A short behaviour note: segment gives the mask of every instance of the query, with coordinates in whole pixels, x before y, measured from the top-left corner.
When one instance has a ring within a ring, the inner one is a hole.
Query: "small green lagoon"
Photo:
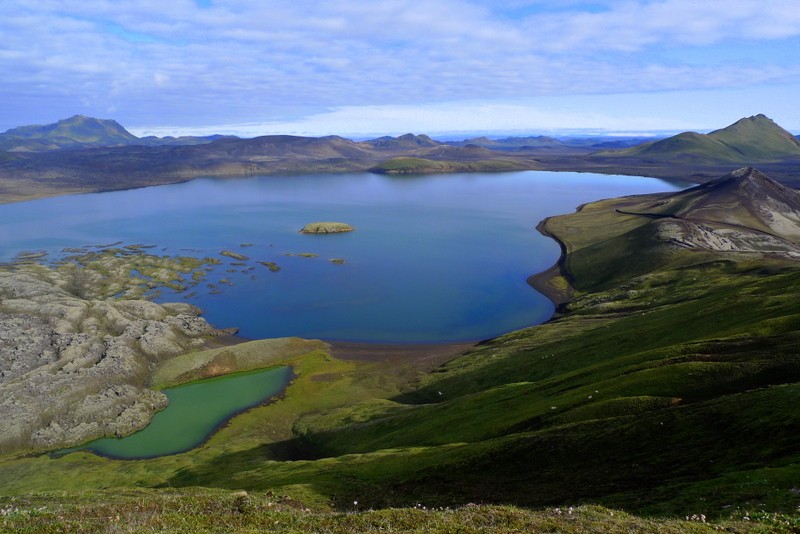
[[[253,371],[244,372],[202,380],[163,390],[169,400],[169,406],[154,416],[150,424],[142,430],[124,438],[103,438],[87,444],[85,448],[107,457],[123,459],[150,458],[180,453],[198,446],[233,415],[262,403],[280,393],[290,382],[292,375],[291,367],[275,367]]]

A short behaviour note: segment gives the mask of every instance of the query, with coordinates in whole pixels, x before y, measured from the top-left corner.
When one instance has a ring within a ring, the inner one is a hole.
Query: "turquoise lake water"
[[[208,438],[219,425],[236,413],[259,404],[281,392],[291,379],[291,367],[279,367],[263,370],[240,373],[202,380],[163,390],[169,400],[169,407],[155,414],[149,425],[142,430],[124,438],[107,438],[96,440],[83,447],[103,455],[120,459],[149,458],[179,453],[196,447]]]
[[[536,224],[546,216],[572,212],[581,203],[616,196],[680,189],[679,185],[651,178],[532,171],[494,174],[463,174],[396,177],[370,174],[271,176],[240,179],[199,179],[181,184],[115,192],[69,196],[0,206],[1,260],[9,260],[21,251],[46,250],[53,259],[63,248],[113,243],[157,245],[149,253],[216,257],[224,261],[209,274],[210,284],[226,278],[232,285],[219,285],[220,294],[204,283],[184,294],[163,294],[160,301],[185,300],[202,308],[208,321],[219,327],[239,326],[241,336],[252,338],[291,336],[353,341],[403,343],[472,341],[484,339],[549,319],[554,306],[526,284],[526,278],[551,266],[559,256],[558,244],[535,231]],[[342,221],[357,227],[355,232],[331,235],[302,235],[297,230],[312,221]],[[223,248],[249,256],[244,265],[232,265],[236,260],[219,256]],[[275,262],[282,270],[272,273],[257,261]],[[336,257],[346,260],[342,266],[329,262]],[[311,252],[319,257],[286,256]]]

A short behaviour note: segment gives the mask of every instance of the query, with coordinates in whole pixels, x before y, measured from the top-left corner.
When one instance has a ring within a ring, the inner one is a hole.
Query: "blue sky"
[[[763,112],[788,129],[800,133],[800,11],[795,0],[631,0],[627,1],[535,0],[368,0],[281,0],[4,0],[0,5],[0,131],[23,124],[49,123],[78,113],[101,118],[114,118],[138,135],[233,133],[247,136],[275,133],[360,136],[414,132],[456,136],[468,132],[651,131],[712,130],[743,117]]]

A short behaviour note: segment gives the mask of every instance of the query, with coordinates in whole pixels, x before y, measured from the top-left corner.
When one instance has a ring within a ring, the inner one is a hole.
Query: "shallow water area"
[[[602,198],[679,189],[678,185],[655,179],[623,176],[529,171],[512,173],[409,176],[396,177],[370,174],[270,176],[241,179],[199,179],[180,184],[107,193],[78,195],[0,206],[0,240],[6,261],[23,251],[47,251],[52,259],[65,249],[112,243],[145,244],[147,253],[215,257],[221,261],[199,285],[181,293],[164,291],[158,301],[184,300],[200,307],[209,321],[219,327],[237,326],[246,338],[295,336],[333,340],[387,343],[439,343],[481,340],[547,320],[553,312],[553,304],[526,284],[527,277],[550,267],[558,258],[559,246],[534,230],[538,222],[548,216],[573,211],[579,204]],[[337,221],[351,224],[357,230],[343,234],[301,235],[299,229],[313,221]],[[220,255],[224,249],[247,259]]]
[[[291,380],[292,372],[288,366],[233,374],[202,380],[163,390],[169,400],[169,406],[156,414],[146,428],[124,438],[107,438],[96,440],[83,447],[105,456],[121,459],[150,458],[180,453],[191,449],[201,444],[223,423],[235,414],[264,402],[281,392]]]

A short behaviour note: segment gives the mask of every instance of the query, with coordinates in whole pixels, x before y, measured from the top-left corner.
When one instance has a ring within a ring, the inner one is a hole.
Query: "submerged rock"
[[[305,225],[300,231],[300,233],[309,234],[317,234],[340,233],[355,231],[354,227],[348,224],[339,222],[315,222]]]
[[[236,260],[243,261],[249,260],[249,257],[229,250],[221,250],[220,255],[232,258]]]

